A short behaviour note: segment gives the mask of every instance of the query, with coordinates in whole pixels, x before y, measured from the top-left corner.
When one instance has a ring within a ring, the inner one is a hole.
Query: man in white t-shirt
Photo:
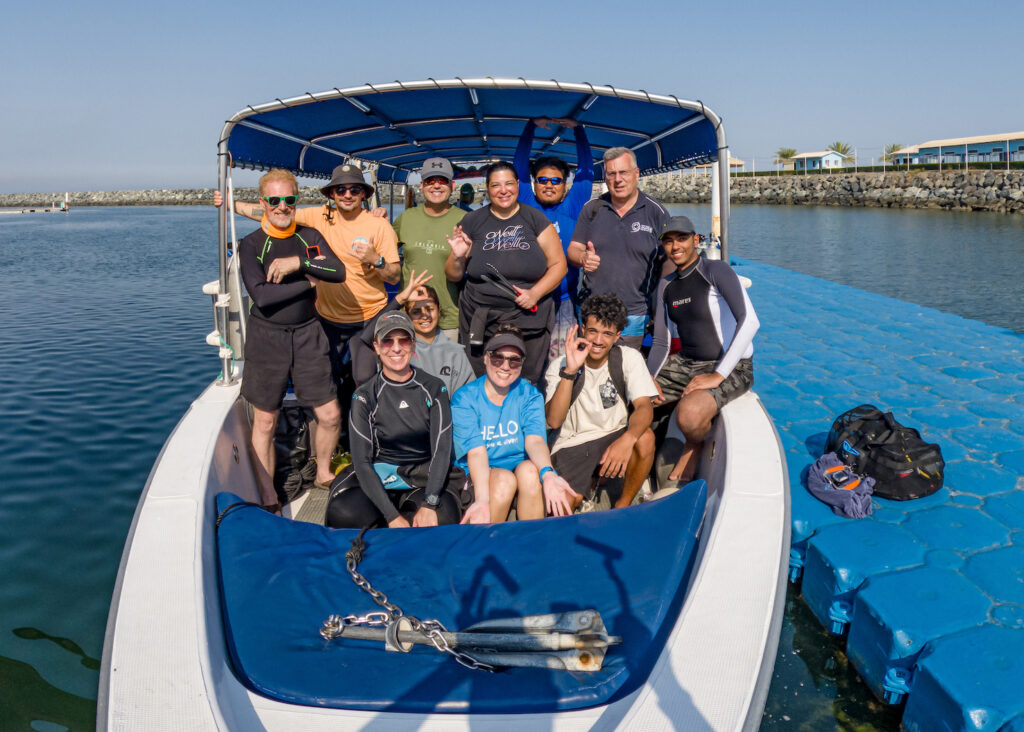
[[[659,394],[639,351],[616,344],[628,321],[628,313],[620,298],[612,292],[589,297],[581,307],[582,339],[576,325],[571,328],[565,340],[565,357],[552,361],[546,375],[546,418],[549,429],[560,429],[551,451],[553,468],[578,492],[590,500],[596,495],[596,489],[605,489],[616,508],[629,506],[652,469],[655,451],[654,435],[650,427],[653,415],[651,399]]]

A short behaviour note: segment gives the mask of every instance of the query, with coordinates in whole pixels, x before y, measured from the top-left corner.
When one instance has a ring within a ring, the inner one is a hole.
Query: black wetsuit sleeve
[[[385,518],[389,522],[398,517],[399,513],[389,499],[381,481],[373,466],[375,456],[373,427],[371,416],[376,404],[377,390],[382,386],[377,378],[358,389],[353,397],[349,417],[350,452],[353,466],[361,489]]]
[[[652,346],[647,359],[647,366],[650,374],[655,377],[669,355],[670,339],[667,315],[664,302],[664,292],[671,278],[662,276],[659,282],[654,301],[652,316],[654,323],[652,338]]]
[[[303,232],[303,237],[308,245],[317,245],[324,259],[312,259],[308,257],[300,257],[300,272],[324,281],[334,283],[340,283],[345,281],[346,275],[345,265],[335,256],[326,241],[315,230],[311,230],[307,233]]]
[[[430,408],[430,442],[432,450],[432,454],[428,470],[428,477],[425,492],[425,496],[439,496],[444,488],[451,464],[452,446],[452,420],[449,397],[447,392],[443,387],[434,390],[431,395],[432,401]]]
[[[285,283],[271,283],[266,281],[266,273],[259,257],[261,253],[256,251],[257,244],[251,240],[244,240],[239,249],[241,275],[247,291],[253,302],[261,309],[301,297],[312,289],[311,284],[305,278]]]

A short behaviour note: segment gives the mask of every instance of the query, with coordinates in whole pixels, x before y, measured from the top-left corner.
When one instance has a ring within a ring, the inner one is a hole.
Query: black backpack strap
[[[630,405],[626,395],[626,384],[624,376],[622,346],[613,345],[609,352],[609,371],[610,377],[620,399],[624,402],[628,409]],[[583,390],[586,370],[584,365],[573,383],[569,406],[570,410]],[[563,358],[563,369],[565,363]]]

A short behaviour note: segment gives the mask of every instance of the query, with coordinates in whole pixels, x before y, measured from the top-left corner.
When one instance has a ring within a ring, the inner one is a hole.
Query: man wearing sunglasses
[[[374,188],[365,182],[361,169],[356,164],[343,164],[335,168],[330,182],[320,190],[329,201],[322,207],[306,207],[295,210],[295,221],[300,225],[314,228],[323,235],[336,257],[347,267],[346,282],[319,287],[316,307],[331,346],[331,356],[335,379],[340,383],[347,372],[345,357],[349,339],[361,331],[368,321],[385,307],[388,300],[385,283],[396,284],[402,273],[395,232],[385,218],[374,216],[363,208],[364,200],[374,192]],[[258,220],[263,212],[251,204],[236,202],[234,210],[241,215]],[[342,403],[347,404],[347,394],[342,393]],[[219,196],[215,195],[215,205],[220,205]]]
[[[597,498],[598,491],[605,491],[614,508],[629,506],[649,475],[654,461],[655,439],[651,427],[653,415],[652,399],[660,394],[640,351],[617,344],[621,331],[628,324],[627,310],[614,292],[589,297],[581,307],[582,329],[572,328],[565,338],[565,357],[551,362],[546,379],[546,416],[548,428],[560,430],[552,448],[552,464],[574,489],[589,500]]]
[[[314,307],[316,288],[321,282],[342,283],[346,278],[346,267],[331,252],[324,239],[316,230],[296,225],[297,181],[291,173],[275,168],[259,180],[262,227],[241,240],[238,250],[242,280],[252,301],[245,345],[245,367],[240,394],[253,406],[252,446],[256,459],[256,471],[262,502],[276,512],[279,506],[273,483],[275,468],[274,430],[290,378],[299,404],[312,407],[318,424],[315,442],[318,484],[329,485],[333,478],[329,463],[339,437],[340,417],[326,339]]]
[[[458,304],[459,292],[457,283],[448,281],[443,271],[451,248],[446,239],[467,213],[450,203],[453,187],[453,167],[446,158],[435,157],[426,160],[420,171],[421,181],[420,186],[424,201],[422,206],[406,209],[395,221],[394,226],[402,251],[402,284],[407,285],[413,272],[430,274],[436,286],[441,316],[439,327],[449,340],[457,341],[458,329]]]
[[[516,149],[514,164],[521,181],[529,180],[532,172],[533,187],[520,185],[518,201],[540,209],[554,225],[562,244],[563,252],[568,249],[579,214],[585,204],[591,199],[593,186],[593,163],[590,145],[582,125],[571,119],[563,118],[536,118],[527,122]],[[573,130],[576,144],[577,167],[572,186],[568,186],[569,166],[561,158],[550,156],[542,157],[531,163],[530,156],[537,126],[547,130],[552,123]],[[559,304],[549,346],[549,356],[553,359],[562,356],[565,337],[570,327],[576,323],[574,299],[578,288],[578,268],[570,266],[566,277],[562,280],[558,293]]]

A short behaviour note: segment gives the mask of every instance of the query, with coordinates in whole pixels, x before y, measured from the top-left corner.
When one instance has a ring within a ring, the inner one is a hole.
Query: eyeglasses
[[[419,305],[409,309],[408,313],[412,318],[429,317],[433,315],[436,311],[436,308],[432,305]]]
[[[490,364],[497,369],[507,362],[510,369],[521,369],[523,362],[523,357],[519,355],[503,355],[496,352],[491,352],[487,354]]]
[[[442,176],[432,176],[427,178],[422,181],[424,185],[449,185],[450,181],[446,178]]]
[[[396,345],[403,349],[411,347],[412,339],[407,334],[402,336],[393,336],[382,338],[379,342],[384,349],[392,348]]]
[[[286,196],[264,196],[261,198],[269,204],[273,208],[275,208],[283,202],[287,207],[292,207],[297,203],[298,197],[297,195],[290,195]]]
[[[333,188],[335,195],[342,196],[347,193],[352,196],[356,196],[364,192],[364,187],[361,185],[352,185],[346,186],[342,185],[338,185]]]
[[[560,185],[565,182],[565,178],[559,177],[538,176],[535,180],[539,183],[543,185],[550,184],[555,186]]]

